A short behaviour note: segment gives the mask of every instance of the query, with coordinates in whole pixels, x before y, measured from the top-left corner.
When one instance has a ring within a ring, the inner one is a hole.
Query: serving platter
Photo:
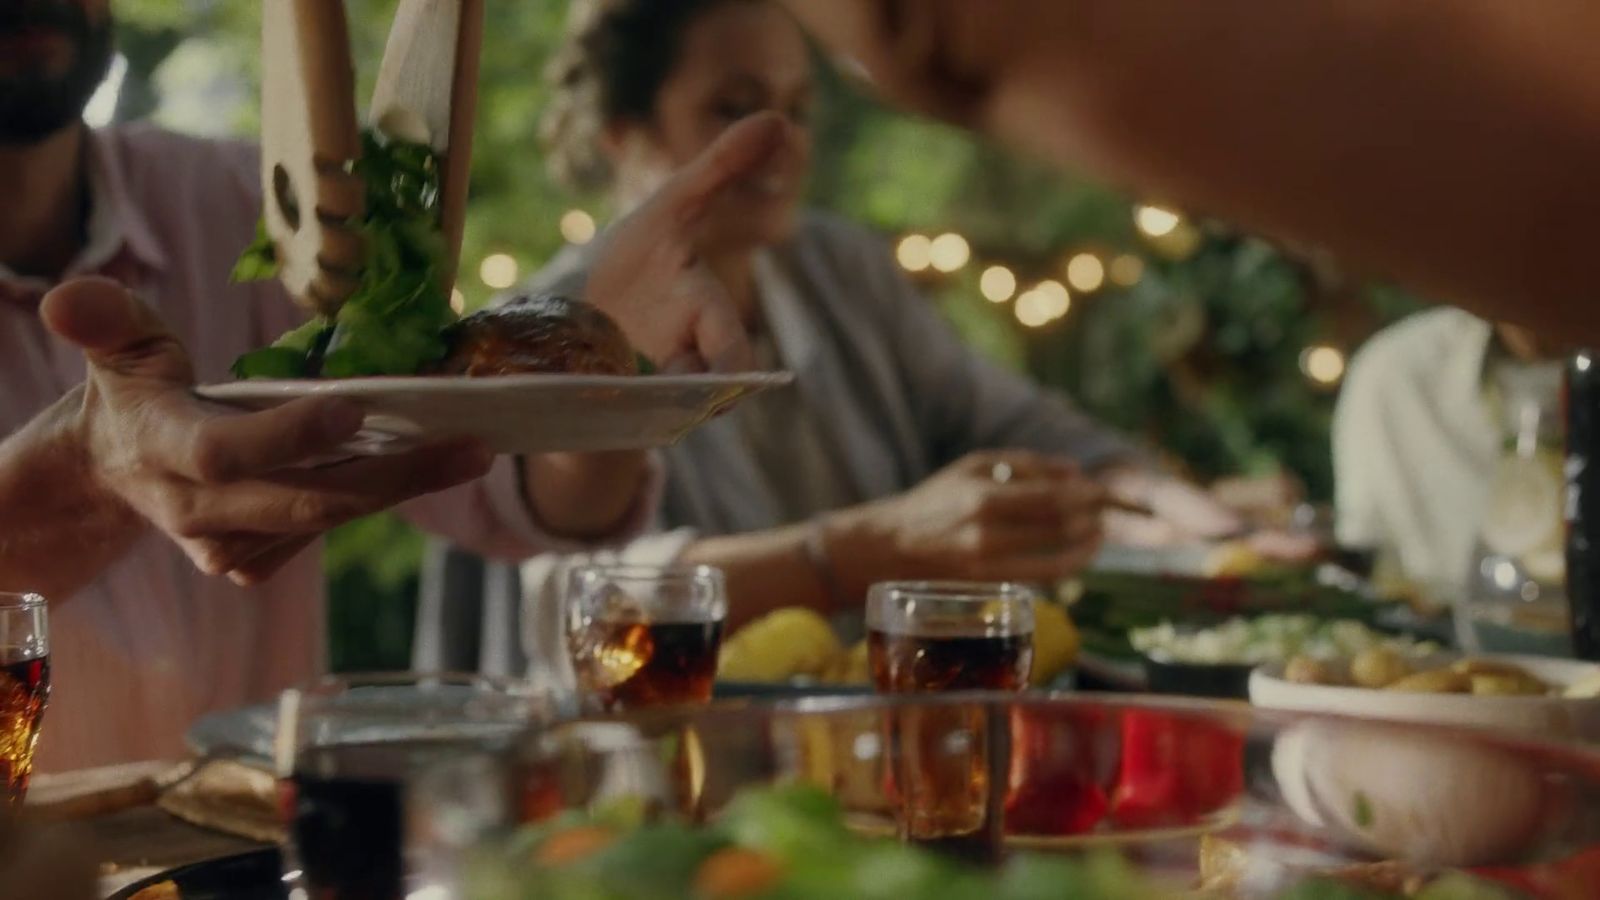
[[[211,713],[194,720],[184,738],[190,751],[201,757],[223,754],[266,769],[272,769],[277,715],[276,705],[256,704]],[[718,681],[714,688],[716,698],[726,700],[775,701],[826,695],[871,695],[871,688],[863,685],[833,685]]]
[[[403,451],[425,443],[455,438],[476,438],[493,452],[511,454],[562,451],[596,451],[642,449],[671,445],[697,427],[757,393],[791,384],[794,376],[788,372],[749,372],[724,374],[656,375],[635,377],[535,374],[473,378],[453,376],[380,377],[343,379],[248,380],[198,387],[195,392],[205,400],[250,410],[268,409],[304,397],[339,397],[361,405],[367,412],[364,430],[347,451],[368,455]]]
[[[227,753],[234,756],[241,761],[254,764],[269,770],[273,764],[277,711],[273,704],[260,704],[211,713],[194,720],[185,736],[185,743],[198,758]]]
[[[1585,814],[1600,788],[1593,749],[1510,733],[1257,709],[1241,703],[1086,695],[946,694],[895,697],[829,698],[660,710],[556,724],[509,750],[458,761],[426,784],[419,807],[427,820],[455,822],[477,810],[475,834],[453,833],[449,843],[418,847],[423,859],[460,860],[464,847],[479,867],[455,870],[461,888],[551,877],[585,885],[634,883],[612,861],[651,859],[650,887],[670,876],[684,882],[714,868],[705,848],[723,840],[779,864],[785,886],[863,884],[892,857],[912,887],[895,896],[940,896],[932,887],[965,876],[927,856],[891,849],[889,820],[899,809],[987,823],[953,843],[937,838],[936,846],[966,859],[1006,859],[991,896],[1191,896],[1202,885],[1224,897],[1394,897],[1388,883],[1439,886],[1438,897],[1590,896],[1600,849],[1600,823]],[[602,850],[607,865],[540,861],[530,848],[597,825],[624,832]],[[1115,863],[1117,892],[1098,891],[1083,862]],[[1024,894],[1008,889],[1041,872],[1049,875],[1048,889]],[[981,875],[947,896],[972,897]],[[486,805],[482,798],[499,794],[517,802]],[[619,827],[618,810],[635,817]],[[937,746],[954,758],[926,754]]]

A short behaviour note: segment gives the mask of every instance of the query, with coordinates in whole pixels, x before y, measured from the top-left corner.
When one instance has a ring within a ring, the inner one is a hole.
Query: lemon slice
[[[1511,558],[1522,558],[1541,548],[1559,545],[1561,540],[1562,480],[1559,460],[1553,452],[1542,451],[1533,457],[1508,456],[1499,463],[1492,484],[1487,512],[1481,531],[1481,538],[1489,551]]]
[[[1206,557],[1204,568],[1205,575],[1209,577],[1248,577],[1259,573],[1265,565],[1265,561],[1256,550],[1243,540],[1234,540],[1217,544]]]
[[[1076,662],[1080,646],[1080,637],[1067,612],[1059,605],[1047,602],[1035,604],[1035,629],[1033,639],[1033,658],[1030,682],[1036,686],[1047,684]]]
[[[820,675],[843,650],[839,641],[828,621],[814,611],[801,608],[780,609],[752,622],[730,637],[723,645],[718,672],[720,678],[735,681],[778,682],[799,675]]]

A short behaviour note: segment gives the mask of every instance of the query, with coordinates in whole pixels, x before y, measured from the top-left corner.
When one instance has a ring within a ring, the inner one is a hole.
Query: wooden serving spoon
[[[276,0],[263,4],[262,169],[265,225],[276,245],[281,279],[295,301],[309,310],[331,317],[358,285],[364,250],[360,234],[353,226],[364,210],[364,187],[352,168],[361,155],[347,23],[343,3],[326,0]],[[452,287],[459,256],[470,165],[477,76],[483,28],[483,0],[401,0],[389,37],[370,111],[370,123],[392,136],[427,143],[443,156],[440,205],[447,252],[443,288]]]
[[[445,290],[453,288],[464,224],[477,97],[477,80],[484,23],[483,0],[400,0],[369,110],[369,123],[390,135],[430,145],[444,158],[440,204],[442,229],[446,242]]]

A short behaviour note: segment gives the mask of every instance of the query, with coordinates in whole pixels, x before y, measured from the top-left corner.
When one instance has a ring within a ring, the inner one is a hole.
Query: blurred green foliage
[[[1141,236],[1133,223],[1134,198],[1113,188],[1028,161],[941,125],[890,112],[824,71],[811,201],[879,229],[892,238],[904,233],[958,231],[972,243],[974,262],[959,273],[921,282],[955,326],[980,350],[1071,394],[1090,412],[1163,448],[1199,479],[1288,468],[1306,483],[1314,500],[1331,495],[1327,437],[1333,394],[1300,374],[1300,355],[1312,342],[1329,341],[1349,352],[1366,331],[1414,307],[1403,293],[1359,286],[1335,308],[1308,267],[1261,241],[1202,223],[1180,248]],[[460,285],[474,307],[489,295],[476,276],[477,262],[492,251],[510,253],[526,274],[561,247],[558,218],[574,205],[606,218],[598,198],[571,198],[549,181],[540,162],[537,120],[549,94],[540,74],[562,34],[565,0],[489,3],[472,187]],[[404,665],[421,539],[392,517],[380,517],[340,529],[329,541],[333,659],[340,668]],[[253,98],[258,71],[259,4],[198,0],[116,0],[132,75],[119,114],[164,116],[158,68],[182,47],[208,47],[207,58],[227,61],[213,77],[241,82]],[[991,262],[1012,267],[1024,285],[1061,276],[1064,259],[1084,250],[1108,260],[1119,254],[1135,254],[1145,265],[1138,284],[1077,296],[1067,317],[1033,330],[1019,325],[1009,304],[989,304],[977,291],[978,271]],[[362,98],[367,96],[384,44],[394,0],[347,0]],[[256,106],[248,98],[228,111],[227,130],[249,135],[259,127]],[[1367,323],[1331,335],[1333,318]]]

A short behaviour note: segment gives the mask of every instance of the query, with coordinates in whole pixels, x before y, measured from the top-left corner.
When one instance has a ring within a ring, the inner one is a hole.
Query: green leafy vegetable
[[[232,366],[232,373],[239,378],[276,379],[304,378],[310,374],[307,355],[302,351],[274,345],[248,353],[238,358]]]
[[[323,351],[331,331],[325,319],[317,317],[280,337],[273,345],[245,354],[233,364],[233,373],[239,378],[301,378],[314,374],[314,361]]]
[[[702,860],[726,844],[726,839],[715,831],[688,829],[672,825],[645,825],[630,832],[610,846],[587,859],[574,864],[562,873],[572,879],[574,886],[597,885],[603,888],[606,896],[633,898],[640,900],[674,900],[686,896],[685,886],[690,885]]]
[[[773,853],[786,858],[796,858],[811,854],[827,854],[848,843],[850,836],[843,823],[839,805],[834,798],[822,792],[804,788],[789,788],[780,790],[746,792],[735,798],[725,811],[720,824],[739,845]]]
[[[255,239],[243,252],[231,272],[230,280],[235,283],[240,283],[266,280],[276,276],[279,268],[275,243],[266,230],[264,220],[258,220]]]
[[[1073,856],[1017,852],[995,869],[970,866],[922,848],[864,836],[848,828],[839,805],[828,793],[812,786],[790,785],[742,791],[707,825],[670,821],[625,824],[643,807],[625,803],[623,816],[614,800],[589,814],[565,813],[548,822],[524,827],[506,842],[475,851],[464,873],[467,900],[662,900],[706,896],[697,890],[705,862],[720,851],[736,849],[774,862],[776,880],[747,893],[719,895],[778,900],[1059,900],[1150,900],[1191,894],[1173,883],[1151,882],[1120,854],[1106,851]],[[1282,900],[1398,900],[1398,896],[1322,877],[1310,877],[1269,896]],[[615,838],[587,855],[547,864],[539,861],[541,845],[568,830],[598,827]],[[1510,894],[1487,883],[1454,873],[1441,878],[1417,896],[1429,900],[1509,900]]]
[[[1078,859],[1020,854],[997,871],[971,867],[923,849],[889,840],[867,839],[847,828],[836,800],[812,786],[792,785],[743,792],[707,827],[666,821],[622,832],[613,843],[587,857],[554,866],[536,864],[539,843],[567,828],[604,823],[594,817],[560,817],[560,825],[535,825],[525,829],[497,851],[478,854],[467,869],[465,896],[472,900],[661,900],[697,896],[694,887],[703,863],[715,852],[730,846],[752,850],[778,863],[781,879],[757,895],[765,900],[905,900],[1041,900],[1075,896],[1100,900],[1151,900],[1160,896],[1126,862],[1111,854]]]
[[[362,220],[354,224],[364,240],[365,256],[358,289],[345,300],[333,321],[319,316],[280,338],[271,347],[241,356],[233,370],[240,378],[333,377],[416,374],[448,353],[447,330],[457,319],[444,283],[445,247],[439,224],[440,170],[438,158],[430,147],[387,137],[370,129],[363,134],[363,155],[353,168],[365,183],[366,207]],[[270,277],[277,271],[276,253],[260,225],[257,238],[235,267],[235,279]]]

